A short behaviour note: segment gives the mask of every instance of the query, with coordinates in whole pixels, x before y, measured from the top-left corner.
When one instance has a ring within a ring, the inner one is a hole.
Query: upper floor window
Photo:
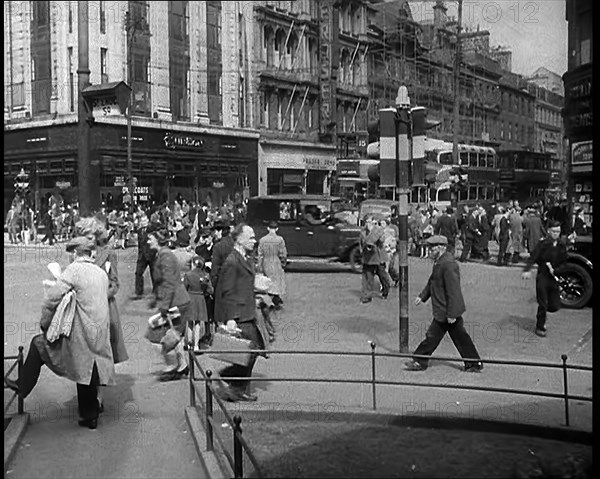
[[[100,29],[100,33],[105,35],[106,31],[106,23],[105,6],[105,2],[101,0],[100,2],[99,0],[99,11]]]
[[[101,83],[108,83],[107,62],[107,49],[105,48],[101,48],[100,51],[100,57]]]

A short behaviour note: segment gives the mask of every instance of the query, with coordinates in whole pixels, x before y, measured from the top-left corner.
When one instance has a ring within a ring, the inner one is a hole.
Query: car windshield
[[[366,215],[374,215],[382,217],[383,216],[391,216],[391,210],[390,206],[381,204],[362,204],[360,208],[361,213],[360,216],[362,218]]]

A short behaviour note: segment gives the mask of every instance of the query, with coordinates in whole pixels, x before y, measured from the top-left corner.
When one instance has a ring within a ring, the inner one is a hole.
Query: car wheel
[[[573,263],[566,263],[557,270],[557,275],[561,281],[559,281],[559,286],[561,305],[567,308],[578,309],[582,308],[587,305],[591,298],[593,293],[593,281],[591,276],[587,270],[581,266]]]
[[[362,254],[358,245],[353,247],[349,255],[349,262],[353,272],[362,273]]]

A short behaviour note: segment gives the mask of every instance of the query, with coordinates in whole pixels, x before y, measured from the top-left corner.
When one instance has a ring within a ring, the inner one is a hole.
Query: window
[[[221,44],[222,24],[221,18],[222,12],[220,1],[209,1],[207,4],[207,23],[208,45],[209,48],[219,48]]]
[[[470,200],[474,200],[478,199],[477,196],[477,185],[469,185],[468,190],[468,199]]]
[[[262,125],[266,126],[267,128],[269,125],[269,115],[270,97],[270,93],[268,92],[263,92],[262,113]]]
[[[453,163],[452,153],[450,152],[439,153],[439,163],[445,165],[452,165]]]
[[[33,9],[33,15],[34,23],[38,26],[47,26],[49,23],[49,15],[50,1],[32,1]]]
[[[470,165],[469,158],[469,152],[463,151],[462,150],[459,154],[460,160],[460,164],[463,165],[468,166]],[[474,165],[476,164],[475,162]]]
[[[68,31],[69,33],[73,33],[73,18],[72,3],[70,0],[68,3]]]
[[[68,47],[68,56],[67,60],[68,62],[69,84],[69,108],[71,112],[74,112],[74,84],[73,61],[73,47]]]
[[[109,82],[108,78],[107,67],[107,49],[105,48],[101,48],[100,51],[100,61],[101,83],[107,83]]]
[[[283,126],[283,99],[281,95],[277,95],[277,128],[278,130],[282,130]]]
[[[105,2],[101,0],[99,1],[100,33],[105,35],[106,31],[106,23],[105,6]]]

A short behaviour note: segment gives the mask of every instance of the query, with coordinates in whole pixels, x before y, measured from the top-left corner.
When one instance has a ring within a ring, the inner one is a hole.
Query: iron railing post
[[[212,422],[213,416],[213,400],[211,388],[212,381],[211,377],[212,373],[211,369],[206,371],[207,379],[205,384],[206,394],[206,435],[207,451],[213,451],[213,426]]]
[[[192,407],[196,407],[196,398],[194,385],[195,371],[195,359],[194,352],[193,348],[188,347],[188,352],[189,374],[189,382],[190,404]]]
[[[24,347],[19,345],[18,349],[19,353],[18,354],[18,382],[22,377],[22,373],[23,375],[22,368],[23,370],[24,357],[23,353]],[[18,407],[18,414],[24,414],[24,401],[22,396],[19,394],[17,395]]]
[[[372,376],[371,380],[372,386],[372,406],[373,410],[376,410],[376,375],[375,354],[376,343],[369,341],[371,348],[371,356]]]
[[[242,445],[238,435],[242,435],[241,422],[242,421],[241,417],[236,415],[233,419],[234,423],[233,433],[234,445],[234,478],[243,478],[243,464]]]
[[[564,391],[565,409],[565,413],[566,427],[570,426],[569,415],[569,404],[568,385],[568,381],[567,366],[566,362],[568,358],[566,354],[562,354],[561,358],[563,363],[562,370],[563,368],[563,377]]]

